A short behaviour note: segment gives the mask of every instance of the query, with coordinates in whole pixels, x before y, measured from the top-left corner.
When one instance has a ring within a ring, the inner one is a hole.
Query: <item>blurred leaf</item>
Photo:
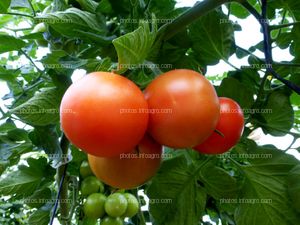
[[[223,97],[228,97],[234,99],[243,109],[247,109],[251,108],[251,107],[254,102],[253,93],[254,95],[253,90],[249,89],[248,85],[243,83],[232,77],[228,77],[228,78],[223,79],[221,84],[217,90],[218,96]]]
[[[92,0],[76,0],[80,5],[83,10],[91,13],[95,13],[96,9],[97,8],[99,3]]]
[[[56,168],[65,162],[66,156],[63,156],[59,141],[59,137],[56,131],[55,126],[47,126],[45,127],[36,127],[33,131],[29,133],[29,137],[34,145],[44,150],[48,156],[51,161],[51,163],[52,167]]]
[[[235,45],[234,35],[234,31],[232,23],[228,22],[228,18],[222,13],[218,11],[213,11],[197,20],[197,21],[190,25],[190,29],[189,36],[193,44],[192,48],[198,56],[199,61],[206,65],[214,65],[218,63],[220,59],[226,60],[234,53],[233,48]]]
[[[169,160],[165,160],[157,174],[153,179],[147,191],[147,194],[153,203],[149,205],[151,214],[157,224],[172,225],[180,225],[185,224],[194,225],[198,224],[199,219],[204,211],[206,199],[205,191],[201,187],[197,185],[197,179],[200,169],[205,163],[205,161],[198,161],[197,165],[188,165],[188,162],[183,155]],[[164,204],[163,201],[167,201]]]
[[[54,124],[59,121],[59,107],[61,99],[63,93],[56,88],[44,88],[35,94],[31,99],[15,108],[10,111],[17,116],[23,121],[28,124],[36,126],[43,126],[51,124]]]
[[[0,3],[0,13],[6,13],[8,8],[9,8],[10,4],[11,4],[11,0],[1,0]]]
[[[290,171],[287,180],[288,178],[288,190],[290,199],[295,210],[299,213],[300,213],[300,165],[297,165]]]
[[[29,166],[25,166],[23,165],[19,166],[18,170],[10,172],[9,174],[0,180],[0,193],[3,195],[11,195],[15,198],[22,198],[30,196],[36,189],[40,184],[45,174],[43,173],[50,173],[47,171],[45,171],[47,167],[47,160],[44,158],[38,158],[40,159],[31,160]]]
[[[48,225],[50,220],[50,211],[46,210],[41,210],[43,209],[39,210],[38,210],[31,214],[28,220],[28,225]]]
[[[283,153],[284,152],[274,149],[270,149],[260,148],[255,151],[253,149],[253,153],[258,154],[255,159],[251,160],[250,165],[244,166],[242,168],[244,174],[245,172],[245,178],[239,198],[239,204],[235,214],[235,218],[237,225],[269,224],[275,225],[279,224],[284,225],[299,224],[299,213],[298,215],[291,209],[287,191],[287,176],[289,172],[295,165],[299,163],[294,157]],[[266,158],[267,154],[271,157]]]
[[[112,13],[112,8],[111,4],[109,0],[101,0],[98,5],[96,9],[96,12],[99,12],[104,14],[108,14]]]
[[[6,52],[17,50],[19,50],[25,46],[26,44],[25,42],[19,39],[12,36],[7,35],[3,34],[0,34],[0,54]]]
[[[294,117],[294,112],[290,102],[289,97],[284,91],[275,91],[271,93],[268,97],[266,104],[264,106],[265,111],[266,109],[266,113],[261,113],[261,118],[263,119],[259,122],[262,122],[261,126],[264,132],[275,136],[283,136],[293,127]]]
[[[82,11],[76,8],[69,8],[68,10],[55,12],[46,14],[36,17],[36,22],[43,22],[48,25],[61,34],[67,37],[73,38],[76,37],[85,37],[78,33],[78,31],[89,32],[102,35],[106,35],[106,29],[105,20],[100,23],[98,22],[95,15],[86,11]]]
[[[42,188],[44,189],[39,189],[35,191],[32,195],[25,199],[25,204],[32,208],[39,208],[49,202],[52,202],[51,191],[49,188]]]

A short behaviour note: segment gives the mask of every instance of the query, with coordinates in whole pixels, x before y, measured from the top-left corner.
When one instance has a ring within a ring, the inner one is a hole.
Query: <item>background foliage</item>
[[[6,82],[10,91],[2,99],[5,107],[1,108],[0,143],[0,191],[1,195],[0,210],[0,224],[48,224],[52,215],[57,189],[63,170],[67,169],[63,197],[72,200],[69,206],[71,212],[59,211],[58,216],[62,224],[88,224],[82,219],[81,198],[76,195],[79,165],[87,157],[72,145],[69,150],[60,129],[58,109],[62,95],[71,82],[71,76],[76,69],[83,69],[87,71],[116,71],[131,79],[142,89],[156,76],[162,72],[178,68],[187,68],[206,73],[206,67],[217,64],[221,60],[227,61],[234,54],[239,58],[247,57],[249,64],[209,78],[215,85],[218,95],[234,98],[245,111],[246,127],[242,138],[229,154],[211,157],[200,155],[192,150],[176,151],[166,148],[166,152],[172,156],[165,159],[157,175],[146,185],[141,187],[150,199],[149,211],[144,211],[127,224],[144,224],[145,220],[157,225],[210,224],[201,220],[204,215],[209,215],[212,221],[228,225],[258,225],[262,224],[277,225],[300,224],[299,204],[300,200],[300,165],[297,159],[272,145],[258,146],[248,135],[257,128],[262,128],[263,132],[275,136],[293,135],[294,141],[300,136],[299,86],[300,82],[300,2],[293,0],[244,1],[206,0],[191,8],[175,8],[176,0],[94,0],[1,0],[0,5],[0,59],[0,79]],[[236,45],[234,34],[244,28],[229,18],[245,19],[252,14],[261,22],[265,39],[248,49]],[[287,62],[272,61],[272,48],[288,49],[294,60]],[[47,29],[43,32],[35,32],[34,26],[42,21]],[[259,58],[253,53],[257,50],[265,53],[266,59]],[[47,52],[42,57],[40,52]],[[69,216],[66,221],[61,218]]]

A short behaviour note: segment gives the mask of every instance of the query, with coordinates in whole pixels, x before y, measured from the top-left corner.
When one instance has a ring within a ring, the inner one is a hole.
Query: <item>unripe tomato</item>
[[[148,131],[158,143],[175,148],[183,148],[192,147],[203,141],[212,133],[216,126],[219,116],[219,103],[217,95],[213,86],[204,76],[194,71],[186,69],[179,69],[170,71],[159,76],[151,82],[145,91],[145,97],[147,100],[149,108],[149,126]]]
[[[89,164],[93,172],[100,180],[109,185],[116,188],[129,189],[137,187],[143,184],[151,178],[155,174],[158,169],[160,165],[161,160],[162,146],[154,141],[150,136],[146,135],[145,136],[136,148],[133,149],[131,153],[122,154],[117,157],[109,158],[97,157],[92,155],[88,155]]]
[[[122,216],[123,217],[128,217],[130,218],[134,216],[138,213],[139,209],[139,204],[137,198],[133,195],[129,193],[125,193],[123,194],[127,200],[128,203],[126,211]]]
[[[211,136],[202,143],[193,148],[201,153],[210,154],[220,154],[226,152],[238,142],[243,132],[244,126],[244,119],[243,112],[239,105],[233,100],[229,98],[220,97],[220,117],[217,125],[215,129],[221,133],[213,132]]]
[[[81,194],[84,196],[86,196],[93,193],[100,192],[104,192],[104,187],[103,183],[94,176],[89,176],[84,179],[81,184]]]
[[[90,195],[89,195],[84,203],[83,208],[84,214],[89,218],[94,218],[94,219],[103,217],[105,214],[104,206],[107,198],[106,197],[104,194],[100,193],[94,193]]]
[[[101,221],[100,225],[123,225],[123,223],[122,219],[118,218],[120,217],[114,218],[110,217],[106,217],[102,220]]]
[[[148,113],[139,113],[140,109],[148,109],[147,103],[140,89],[130,80],[122,76],[113,73],[105,72],[95,72],[87,75],[70,86],[64,95],[62,100],[60,109],[61,125],[68,139],[76,146],[89,154],[104,157],[110,157],[117,156],[122,153],[130,152],[138,143],[143,137],[147,127],[148,121]]]
[[[82,161],[80,168],[80,174],[82,178],[89,177],[87,176],[93,175],[93,174],[87,161]]]
[[[109,216],[114,217],[118,217],[124,214],[126,211],[128,203],[127,200],[123,194],[119,193],[113,193],[107,197],[104,207],[105,207],[105,211]]]

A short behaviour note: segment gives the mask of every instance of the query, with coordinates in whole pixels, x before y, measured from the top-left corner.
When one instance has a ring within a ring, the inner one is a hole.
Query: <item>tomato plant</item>
[[[133,149],[131,153],[122,154],[117,157],[104,158],[98,157],[92,155],[88,155],[88,159],[92,170],[95,175],[96,176],[105,183],[109,185],[117,188],[130,189],[137,187],[143,184],[151,178],[155,174],[159,167],[161,162],[162,146],[154,141],[150,136],[146,135],[141,141],[137,147]]]
[[[140,89],[131,81],[119,75],[105,72],[96,72],[87,75],[77,82],[71,85],[63,96],[60,109],[61,119],[61,125],[66,135],[73,144],[90,154],[98,156],[107,157],[117,156],[122,153],[126,153],[135,147],[144,135],[148,121],[148,113],[134,113],[126,112],[126,110],[132,110],[147,109],[147,104]]]
[[[238,142],[242,134],[244,127],[244,119],[243,112],[239,105],[233,99],[221,97],[219,98],[220,104],[220,116],[216,128],[216,132],[214,132],[202,143],[198,145],[194,148],[201,153],[210,154],[220,154],[226,152]]]
[[[219,103],[217,95],[213,87],[207,79],[199,73],[189,70],[177,69],[179,70],[173,70],[161,75],[151,82],[145,91],[145,97],[147,100],[150,110],[157,110],[158,112],[149,114],[149,125],[148,130],[155,140],[164,145],[176,148],[181,148],[192,147],[206,139],[214,130],[219,117]],[[196,125],[201,123],[201,126]]]
[[[191,0],[187,1],[173,0],[46,0],[0,0],[0,224],[41,225],[75,224],[88,225],[110,224],[143,225],[259,225],[264,224],[299,225],[300,179],[299,147],[300,129],[300,85],[299,72],[300,56],[299,1],[235,0]],[[105,211],[106,199],[116,193],[122,195],[123,205],[118,212],[111,203],[119,200],[109,200]],[[224,105],[237,113],[223,113]]]

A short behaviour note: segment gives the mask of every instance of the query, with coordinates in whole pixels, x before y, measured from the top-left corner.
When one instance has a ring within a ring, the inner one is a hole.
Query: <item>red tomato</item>
[[[193,148],[201,153],[210,154],[220,154],[226,152],[238,142],[243,132],[244,126],[244,118],[242,110],[238,104],[233,100],[229,98],[220,97],[220,117],[217,125],[216,130],[221,132],[223,135],[216,133],[218,132],[213,132],[211,136],[202,143]]]
[[[146,89],[144,94],[148,102],[149,110],[149,124],[148,131],[158,143],[175,148],[181,148],[192,147],[203,141],[212,133],[216,126],[219,116],[219,103],[217,95],[211,83],[202,75],[194,71],[186,69],[179,69],[170,71],[159,76],[154,80],[150,84]]]
[[[89,164],[92,170],[96,177],[105,183],[111,186],[116,188],[127,189],[131,189],[139,186],[143,184],[151,178],[155,174],[158,169],[160,165],[161,160],[162,146],[154,141],[150,136],[146,135],[142,140],[137,147],[133,149],[131,153],[124,153],[117,157],[107,158],[97,157],[92,155],[88,155]]]
[[[147,128],[148,120],[148,113],[139,113],[139,109],[148,109],[147,103],[141,91],[133,82],[122,76],[116,74],[105,72],[95,72],[87,75],[70,86],[64,95],[62,100],[60,109],[61,123],[62,128],[69,140],[77,147],[90,154],[103,157],[112,157],[132,150],[139,142],[143,137]]]

